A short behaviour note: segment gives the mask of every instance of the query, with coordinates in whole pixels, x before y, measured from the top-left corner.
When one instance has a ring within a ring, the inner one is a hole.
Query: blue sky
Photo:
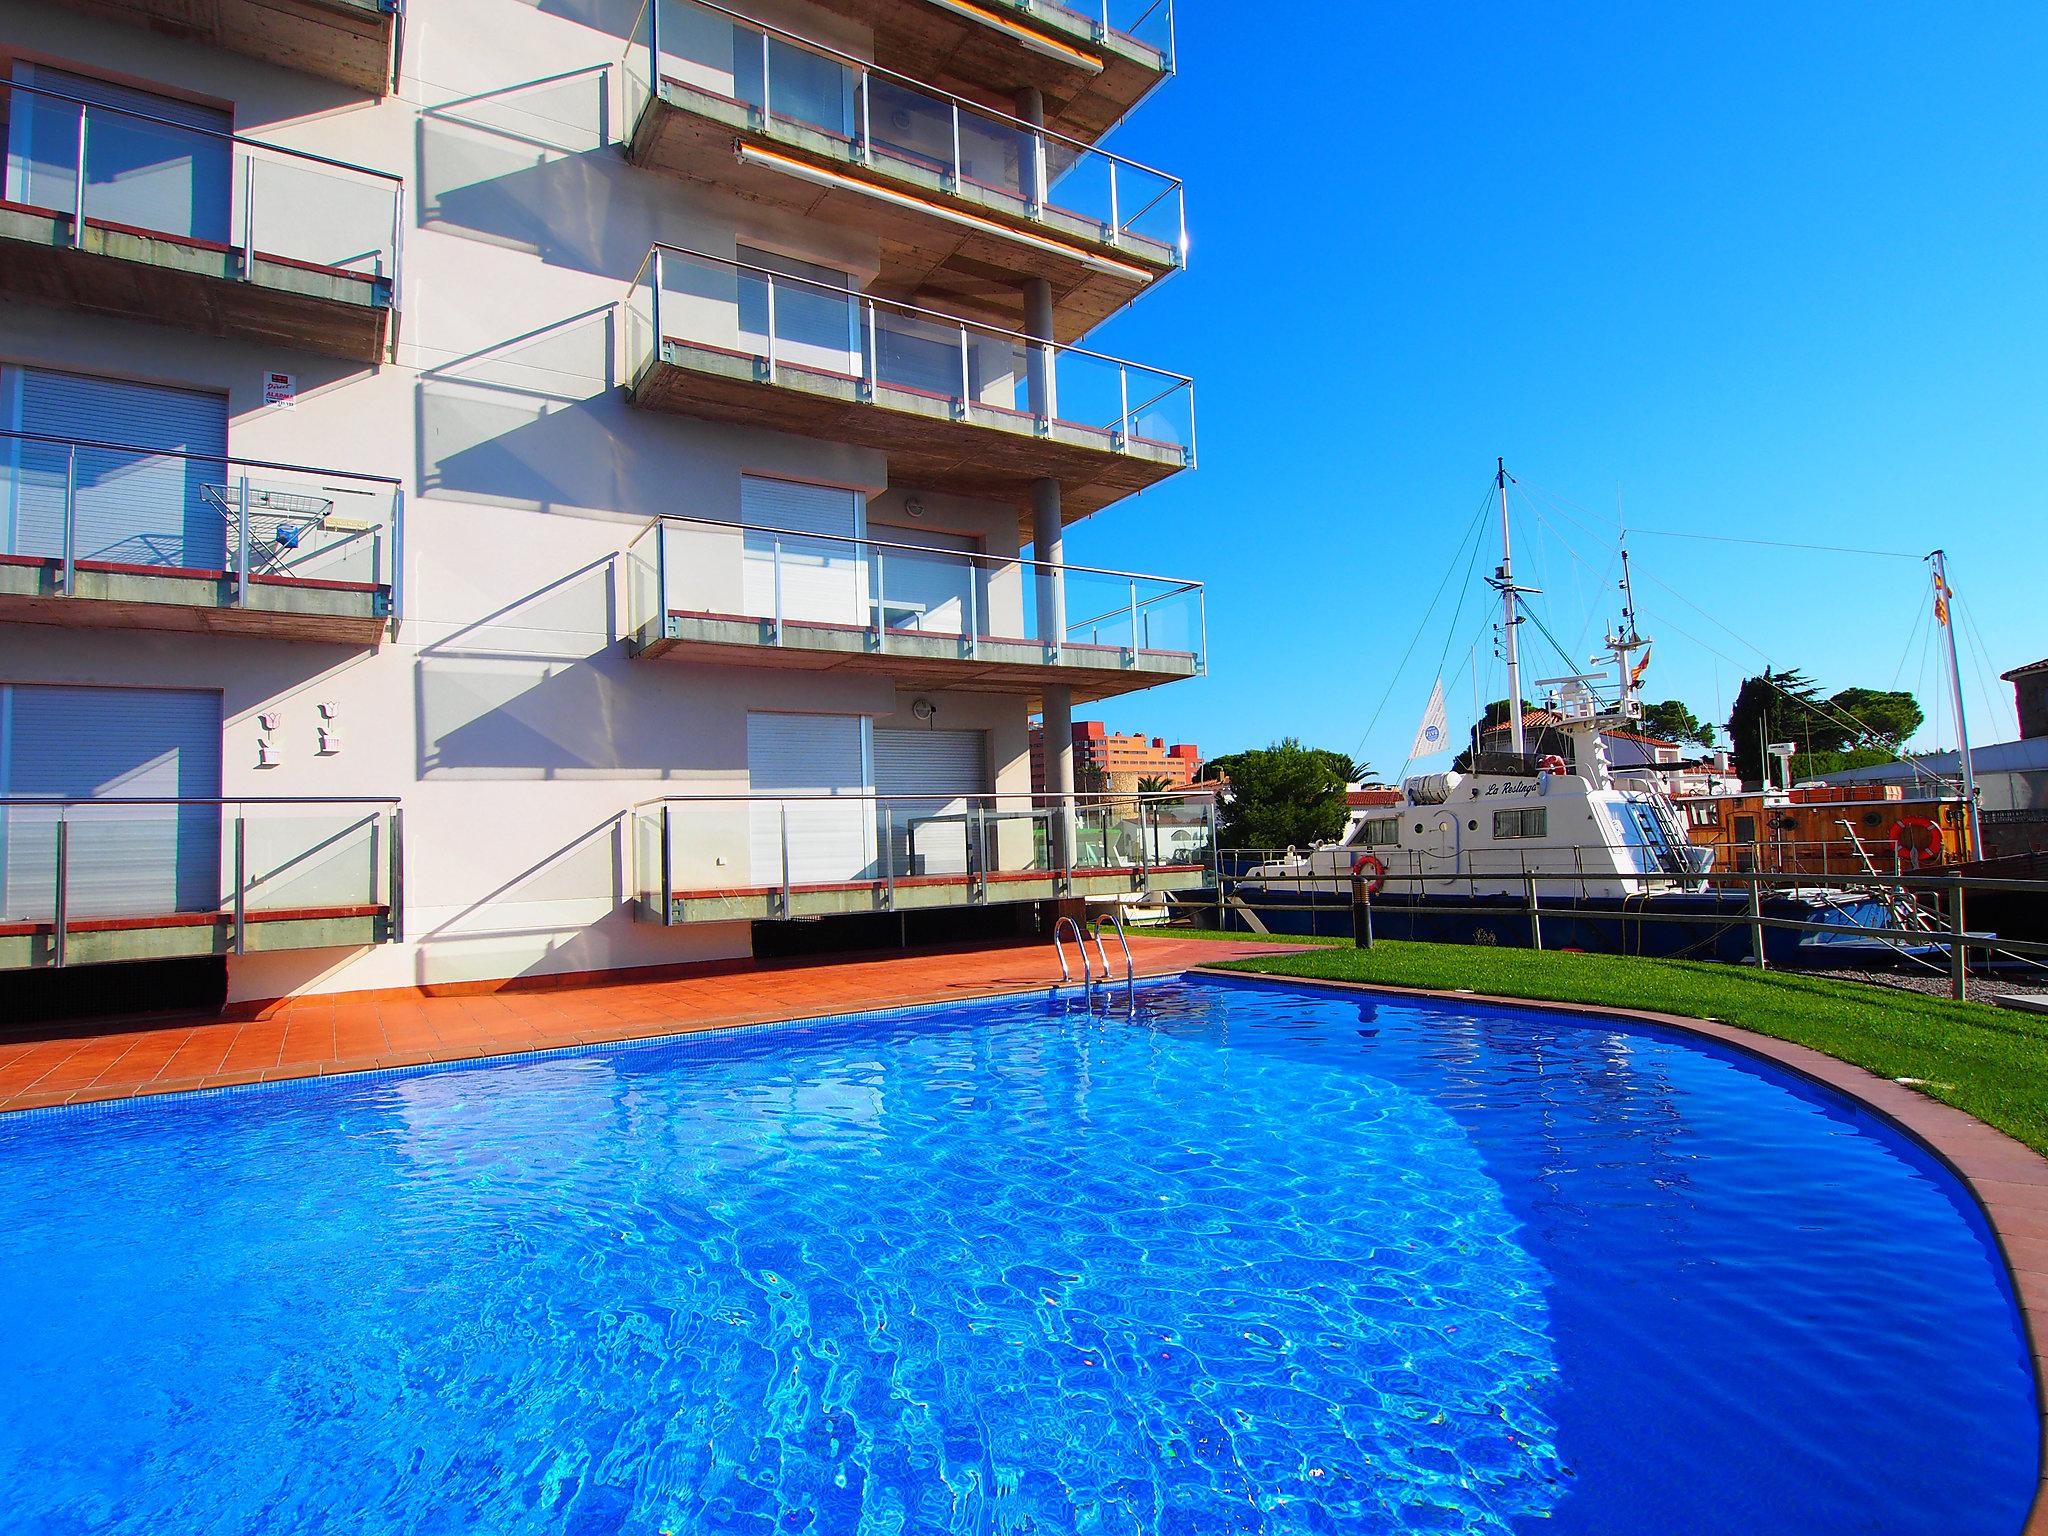
[[[2016,734],[2004,669],[2048,654],[2042,558],[2047,543],[2048,123],[2038,100],[2048,9],[2034,4],[1368,4],[1239,10],[1184,0],[1180,73],[1109,143],[1188,182],[1192,266],[1097,334],[1099,347],[1196,376],[1203,462],[1197,472],[1097,516],[1069,538],[1069,559],[1206,580],[1213,676],[1093,706],[1086,714],[1223,752],[1295,734],[1398,771],[1447,643],[1450,591],[1372,728],[1367,728],[1486,491],[1497,453],[1532,491],[1516,502],[1517,576],[1547,587],[1539,612],[1567,645],[1614,606],[1600,579],[1611,556],[1617,492],[1633,527],[1919,553],[1944,543],[1971,647],[1963,666],[1974,740]],[[1740,676],[1770,660],[1803,668],[1828,686],[1914,687],[1931,710],[1937,674],[1921,617],[1927,570],[1917,562],[1642,535],[1632,540],[1644,630],[1658,639],[1646,689],[1724,716]],[[1469,723],[1474,643],[1487,698],[1505,690],[1473,588],[1445,665],[1454,732]],[[1540,676],[1559,669],[1525,625]]]

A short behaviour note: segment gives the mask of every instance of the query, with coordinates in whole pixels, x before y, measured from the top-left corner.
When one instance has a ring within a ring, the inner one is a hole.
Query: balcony
[[[1207,795],[1081,795],[1065,801],[1023,793],[920,796],[678,796],[645,803],[634,809],[634,859],[639,918],[670,925],[706,922],[773,921],[1190,890],[1214,883],[1214,801]],[[1063,841],[1073,848],[1068,858],[1052,856]]]
[[[15,432],[0,432],[0,501],[10,516],[0,531],[0,622],[225,633],[374,647],[398,612],[404,494],[397,480],[250,460],[222,459]]]
[[[1036,342],[1009,331],[680,248],[656,245],[636,277],[627,305],[626,371],[633,403],[647,408],[876,448],[888,452],[892,481],[1026,505],[1034,479],[1060,480],[1065,517],[1071,522],[1193,465],[1195,454],[1193,387],[1188,378],[1073,347]]]
[[[337,82],[379,98],[390,89],[402,20],[401,0],[211,0],[200,6],[188,0],[59,0],[73,9],[196,41]]]
[[[74,801],[0,797],[0,971],[300,949],[365,946],[399,940],[402,893],[400,811],[391,799],[253,799],[238,801],[149,798]]]
[[[1075,340],[1184,262],[1185,226],[1181,184],[1169,176],[743,17],[707,0],[652,0],[625,61],[634,161],[762,204],[872,235],[878,243],[879,286],[1003,325],[1024,326],[1023,285],[1028,278],[1049,280],[1057,339]]]
[[[13,82],[2,85],[18,142],[34,145],[32,152],[9,154],[0,211],[0,294],[129,320],[180,325],[204,332],[372,363],[382,361],[392,340],[401,238],[402,178]]]
[[[1091,143],[1135,108],[1174,68],[1174,14],[1171,0],[1100,0],[1077,9],[1048,0],[1009,0],[1003,5],[960,4],[958,0],[816,0],[826,10],[872,27],[875,62],[969,94],[1006,94],[1022,86],[1042,91],[1047,125]]]
[[[843,538],[669,517],[647,529],[627,551],[631,646],[639,657],[884,675],[902,684],[1035,696],[1047,682],[1069,683],[1081,701],[1105,698],[1205,673],[1205,593],[1199,583],[930,548],[889,540]]]

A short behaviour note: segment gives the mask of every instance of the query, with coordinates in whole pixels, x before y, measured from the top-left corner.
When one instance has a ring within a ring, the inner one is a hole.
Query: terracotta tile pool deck
[[[0,1111],[464,1059],[1043,988],[1058,980],[1058,967],[1046,943],[728,965],[683,976],[465,995],[423,996],[415,992],[287,1000],[247,1019],[190,1016],[150,1020],[70,1022],[12,1030],[0,1036]],[[1130,946],[1140,975],[1167,974],[1206,962],[1271,951],[1269,945],[1133,936]]]

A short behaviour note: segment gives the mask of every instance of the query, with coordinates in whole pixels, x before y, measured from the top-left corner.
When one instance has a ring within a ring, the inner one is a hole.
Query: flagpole
[[[1503,597],[1504,651],[1507,673],[1507,709],[1510,726],[1510,750],[1519,757],[1527,752],[1520,689],[1520,668],[1518,650],[1517,596],[1512,576],[1510,530],[1507,489],[1508,479],[1502,458],[1497,460],[1497,483],[1499,492],[1501,540],[1503,557],[1499,571],[1499,584]]]
[[[1979,816],[1954,625],[1953,594],[1946,580],[1945,551],[1936,548],[1928,557],[1934,568],[1936,615],[1946,634],[1949,671],[1969,836],[1971,858],[1983,858]]]

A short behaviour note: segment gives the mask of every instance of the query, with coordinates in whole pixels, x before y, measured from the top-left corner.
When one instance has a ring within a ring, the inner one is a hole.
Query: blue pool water
[[[1979,1213],[1928,1155],[1842,1102],[1740,1056],[1636,1026],[1587,1026],[1556,1015],[1201,981],[1152,987],[1137,1022],[1017,999],[526,1060],[6,1117],[0,1143],[0,1531],[67,1533],[733,1533],[1110,1532],[2015,1533],[2037,1472],[2035,1399],[2011,1294]]]

